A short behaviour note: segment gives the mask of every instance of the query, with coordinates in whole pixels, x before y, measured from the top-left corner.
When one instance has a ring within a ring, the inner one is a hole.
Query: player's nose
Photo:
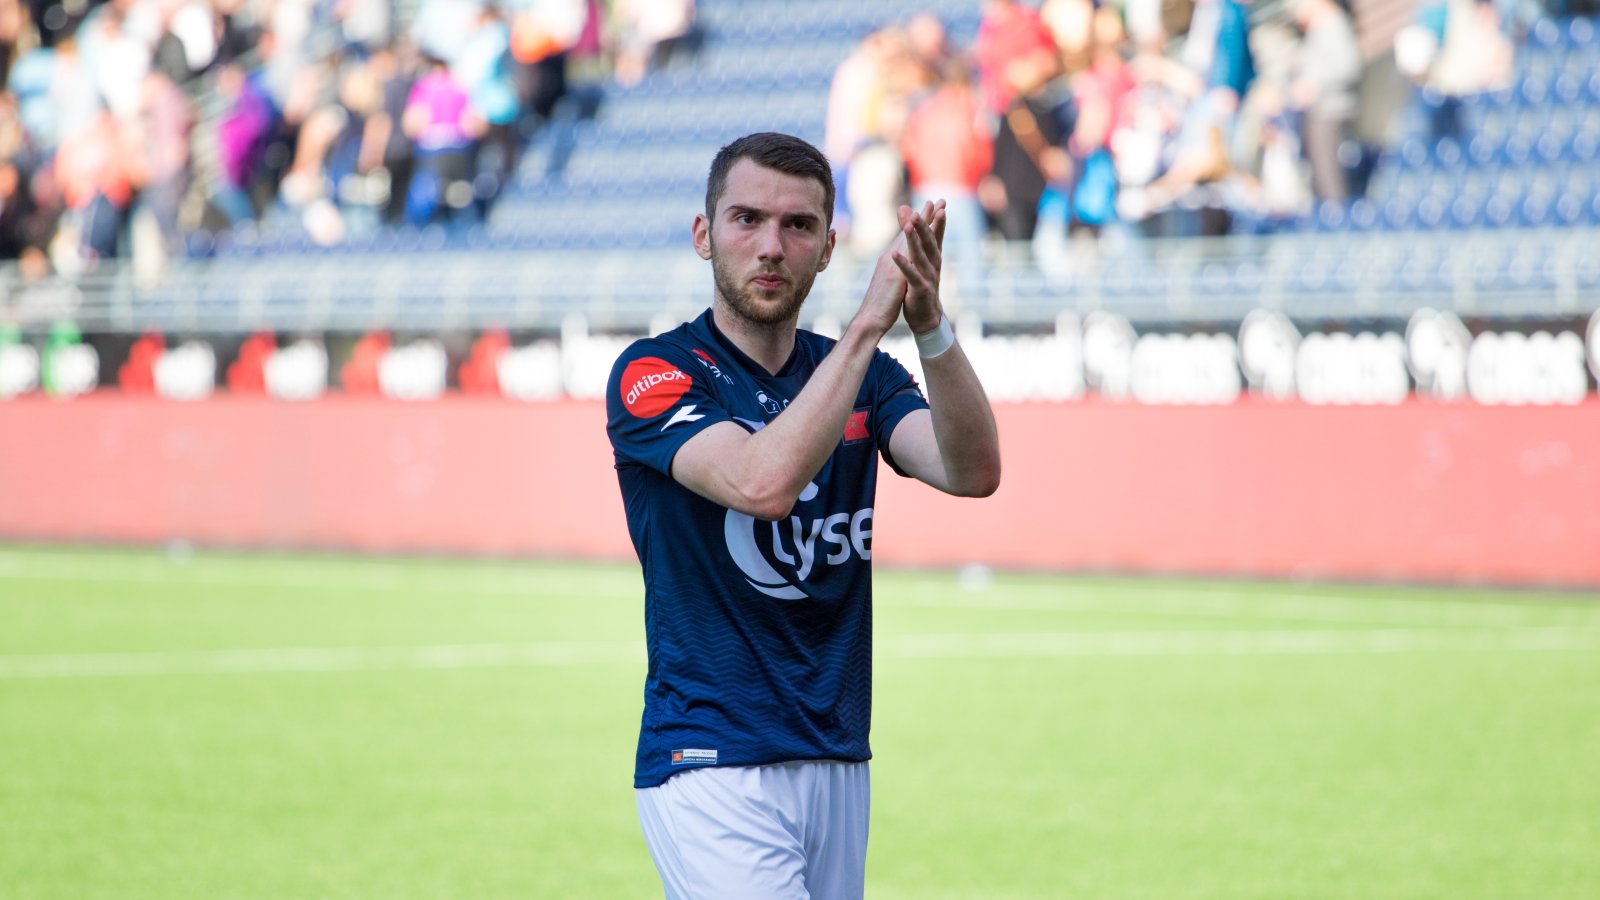
[[[757,240],[757,247],[758,257],[764,261],[781,261],[784,257],[781,224],[774,220],[770,220],[761,228]]]

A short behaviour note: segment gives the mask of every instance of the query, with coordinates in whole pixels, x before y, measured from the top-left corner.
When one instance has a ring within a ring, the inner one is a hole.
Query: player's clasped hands
[[[901,231],[880,257],[858,315],[877,326],[880,333],[886,333],[903,312],[912,331],[920,333],[936,327],[943,313],[939,298],[940,271],[942,262],[942,243],[945,227],[945,203],[925,203],[921,212],[904,205],[898,208]]]
[[[940,275],[942,263],[942,243],[945,227],[945,202],[941,201],[925,203],[920,214],[902,206],[899,213],[902,230],[895,243],[903,243],[906,250],[894,252],[893,259],[908,284],[904,304],[904,314],[907,324],[914,333],[922,333],[937,327],[943,314],[939,297]]]

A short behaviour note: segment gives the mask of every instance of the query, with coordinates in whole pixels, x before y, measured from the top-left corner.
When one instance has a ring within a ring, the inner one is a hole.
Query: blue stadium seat
[[[1584,17],[1575,17],[1568,21],[1566,35],[1568,46],[1573,48],[1582,49],[1596,46],[1600,42],[1597,38],[1597,31],[1594,18]]]
[[[1522,200],[1518,210],[1519,224],[1526,227],[1544,227],[1551,224],[1553,213],[1553,197],[1540,193],[1531,193]]]
[[[1514,200],[1498,194],[1485,201],[1482,212],[1483,222],[1487,227],[1502,228],[1511,224],[1515,209]]]

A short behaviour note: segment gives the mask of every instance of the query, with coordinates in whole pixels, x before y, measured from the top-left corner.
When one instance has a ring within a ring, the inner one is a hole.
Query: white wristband
[[[925,359],[939,357],[954,345],[956,340],[954,331],[947,317],[942,315],[938,325],[935,329],[920,334],[912,333],[920,357]]]

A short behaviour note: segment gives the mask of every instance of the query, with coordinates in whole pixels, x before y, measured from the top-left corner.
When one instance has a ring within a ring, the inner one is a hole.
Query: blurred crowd
[[[515,169],[519,152],[580,80],[637,84],[664,52],[695,35],[695,0],[0,0],[0,259],[17,259],[23,280],[88,271],[106,257],[131,257],[141,272],[185,251],[204,253],[210,238],[287,217],[322,245],[386,224],[481,220]],[[875,249],[893,232],[896,201],[947,198],[952,263],[971,278],[980,274],[987,237],[1062,247],[1073,233],[1216,234],[1250,220],[1265,228],[1303,216],[1315,197],[1336,202],[1360,195],[1373,150],[1357,135],[1368,68],[1381,57],[1430,98],[1429,122],[1441,134],[1461,127],[1454,99],[1501,85],[1510,76],[1512,39],[1550,0],[1424,0],[1414,22],[1384,47],[1363,46],[1345,0],[1288,0],[1287,13],[1255,26],[1240,0],[971,0],[983,13],[973,46],[954,47],[938,17],[925,14],[869,34],[838,68],[830,92],[825,145],[840,174],[841,220],[852,246]]]
[[[628,85],[642,78],[659,50],[691,32],[694,0],[401,0],[411,24],[402,30],[395,0],[0,0],[0,258],[17,258],[22,278],[32,281],[52,271],[76,275],[108,257],[129,256],[155,267],[196,240],[276,216],[296,217],[317,243],[335,244],[353,229],[481,217],[513,171],[519,152],[569,90],[569,72],[595,71]]]
[[[1247,7],[1236,0],[1048,0],[984,0],[981,21],[972,47],[952,47],[938,17],[927,13],[868,35],[835,72],[828,111],[826,149],[841,176],[841,208],[851,244],[866,253],[893,237],[895,203],[943,197],[948,201],[947,255],[960,277],[981,277],[986,236],[994,235],[1044,256],[1066,249],[1074,234],[1211,235],[1249,227],[1268,230],[1303,216],[1316,199],[1341,203],[1361,194],[1375,149],[1356,134],[1365,76],[1374,57],[1402,58],[1400,93],[1426,97],[1439,108],[1437,128],[1452,128],[1452,99],[1499,87],[1511,76],[1511,43],[1498,6],[1487,0],[1427,0],[1414,26],[1402,30],[1394,52],[1365,53],[1345,0],[1289,0],[1285,14],[1253,27]]]

